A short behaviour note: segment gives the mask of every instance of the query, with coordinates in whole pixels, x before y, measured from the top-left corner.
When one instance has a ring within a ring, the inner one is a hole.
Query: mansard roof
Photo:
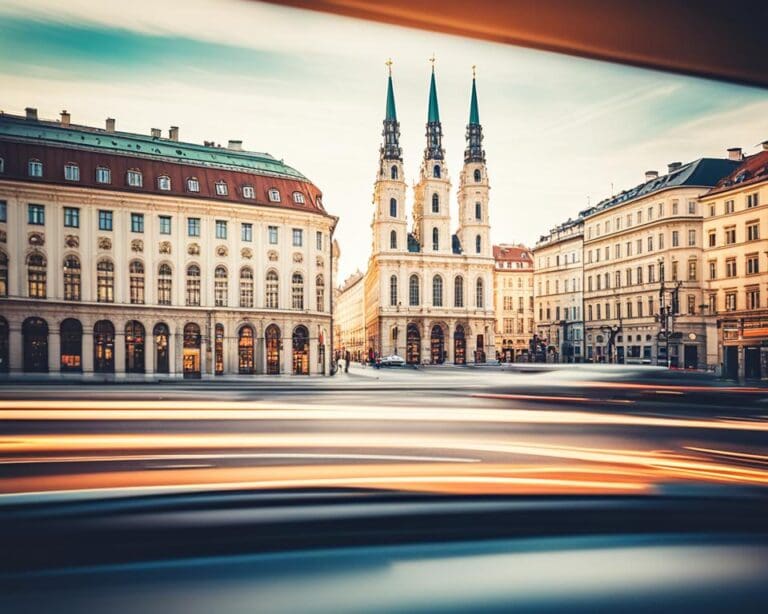
[[[728,175],[722,178],[713,189],[706,194],[711,195],[739,188],[764,181],[768,181],[768,148],[753,155],[747,157]]]

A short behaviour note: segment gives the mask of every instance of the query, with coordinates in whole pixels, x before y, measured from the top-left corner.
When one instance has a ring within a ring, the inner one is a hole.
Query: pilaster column
[[[84,375],[92,375],[94,370],[94,343],[92,327],[84,328],[82,339],[82,349],[81,358],[82,370]]]
[[[10,373],[14,374],[23,372],[23,338],[20,326],[19,324],[9,324],[10,329],[9,334],[9,347]]]
[[[183,330],[180,329],[175,331],[171,330],[169,344],[171,349],[169,359],[170,369],[171,373],[180,377],[183,377]]]
[[[58,374],[60,371],[60,354],[61,350],[60,333],[58,330],[49,330],[48,341],[48,369],[50,374]]]
[[[116,330],[114,342],[115,360],[115,375],[124,375],[125,373],[126,360],[125,341],[125,334],[124,330]]]

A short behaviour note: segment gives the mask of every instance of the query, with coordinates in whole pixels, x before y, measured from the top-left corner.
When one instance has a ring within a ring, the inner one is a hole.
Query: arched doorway
[[[430,343],[430,355],[432,364],[443,364],[445,359],[444,350],[445,343],[443,330],[440,325],[434,325],[431,330]]]
[[[80,321],[71,317],[62,321],[60,328],[60,368],[62,372],[82,372],[82,336],[83,330]]]
[[[254,332],[252,326],[246,325],[240,328],[238,339],[238,372],[242,374],[254,374]]]
[[[114,344],[115,330],[113,324],[107,320],[99,320],[94,326],[94,371],[98,373],[114,373],[115,369],[114,360]]]
[[[145,373],[145,330],[143,325],[138,321],[132,320],[127,323],[125,327],[125,369],[126,373]]]
[[[293,373],[296,375],[309,375],[309,334],[306,326],[300,325],[295,328],[293,332]]]
[[[281,340],[280,329],[274,324],[268,326],[265,333],[266,367],[266,374],[275,375],[280,373],[281,347]]]
[[[224,339],[225,333],[223,324],[217,323],[214,329],[214,375],[224,375]]]
[[[407,328],[406,347],[406,360],[407,364],[420,364],[421,348],[421,343],[420,334],[418,328],[415,324],[408,324]]]
[[[25,319],[22,326],[23,342],[23,352],[24,372],[48,373],[48,326],[46,321],[37,317],[32,317]]]
[[[8,323],[6,319],[0,316],[0,372],[7,374],[10,370],[9,341],[9,336],[10,336]]]
[[[194,323],[187,323],[183,330],[183,378],[201,378],[201,336],[200,327]]]
[[[454,334],[454,364],[462,365],[466,364],[466,341],[464,329],[462,325],[457,325]]]
[[[157,323],[153,330],[153,335],[155,342],[155,372],[158,373],[168,374],[170,365],[169,356],[169,340],[170,334],[168,326],[163,323]]]

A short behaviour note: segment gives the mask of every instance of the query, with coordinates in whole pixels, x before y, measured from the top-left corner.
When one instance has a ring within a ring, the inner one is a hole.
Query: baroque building
[[[365,360],[366,355],[365,317],[364,306],[364,274],[358,270],[347,278],[339,289],[336,306],[334,312],[334,349],[343,357],[348,350],[352,360],[357,361]]]
[[[325,211],[320,190],[299,172],[267,154],[244,151],[240,141],[230,141],[228,147],[180,142],[174,126],[166,139],[155,128],[150,135],[119,132],[110,118],[103,129],[72,124],[66,111],[58,121],[41,121],[31,107],[25,117],[0,114],[0,370],[13,373],[139,374],[196,377],[229,374],[327,374],[330,360],[332,237],[337,219]]]
[[[583,320],[583,254],[584,226],[582,217],[563,223],[552,229],[548,234],[541,236],[534,249],[535,257],[535,304],[536,336],[532,344],[537,352],[546,352],[546,359],[553,362],[580,362],[584,360],[583,343],[584,339]]]
[[[534,332],[534,265],[533,252],[523,245],[510,245],[502,244],[493,246],[494,264],[494,303],[496,319],[495,337],[496,341],[496,356],[501,362],[529,361],[529,342]]]
[[[410,364],[484,362],[494,351],[493,269],[494,265],[490,234],[489,209],[489,186],[475,80],[473,76],[464,161],[459,177],[458,195],[459,211],[458,230],[452,235],[449,201],[451,183],[443,145],[434,64],[430,81],[426,133],[426,144],[413,197],[413,225],[409,232],[406,211],[407,192],[391,71],[388,77],[383,136],[373,196],[372,252],[365,278],[365,321],[368,358],[399,353]]]
[[[700,197],[703,217],[705,301],[708,311],[716,320],[718,360],[724,376],[731,379],[750,380],[768,379],[768,142],[764,142],[762,151],[747,157],[727,176],[720,180],[714,188]],[[741,158],[741,151],[733,147],[734,158]]]

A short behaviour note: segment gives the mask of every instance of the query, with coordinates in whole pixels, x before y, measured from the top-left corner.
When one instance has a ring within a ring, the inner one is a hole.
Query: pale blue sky
[[[728,146],[742,146],[749,152],[768,136],[768,99],[764,91],[471,40],[256,3],[227,0],[188,0],[180,3],[134,0],[126,4],[80,0],[0,0],[0,109],[14,113],[35,105],[42,117],[55,118],[64,107],[72,113],[73,122],[102,125],[105,117],[117,117],[118,129],[148,133],[151,127],[180,126],[183,141],[243,139],[245,148],[272,153],[304,173],[324,191],[326,208],[341,218],[337,234],[342,249],[341,278],[366,264],[370,249],[371,200],[385,100],[385,59],[392,59],[407,178],[410,184],[416,179],[424,145],[430,55],[436,53],[439,100],[450,176],[456,185],[462,161],[473,63],[478,65],[478,92],[491,184],[491,218],[493,242],[522,242],[532,245],[541,233],[603,198],[640,182],[646,169],[664,171],[668,162],[723,155]]]

